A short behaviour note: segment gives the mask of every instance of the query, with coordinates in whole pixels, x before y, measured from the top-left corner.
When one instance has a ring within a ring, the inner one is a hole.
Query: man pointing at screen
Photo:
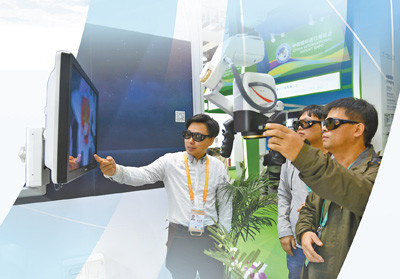
[[[129,167],[118,165],[110,155],[105,159],[95,155],[95,159],[99,162],[101,170],[106,177],[116,182],[136,186],[163,181],[168,197],[168,209],[167,218],[169,222],[166,265],[174,279],[184,278],[186,279],[195,278],[197,270],[202,278],[223,278],[224,269],[221,263],[204,254],[204,250],[214,248],[214,243],[206,227],[214,225],[215,219],[229,231],[231,227],[232,205],[222,190],[223,186],[227,184],[228,178],[224,164],[217,159],[206,154],[207,148],[211,146],[219,132],[219,124],[209,116],[204,114],[198,114],[189,119],[186,123],[186,129],[183,133],[186,152],[167,153],[149,165],[141,167]],[[218,202],[218,213],[216,207],[216,202]]]

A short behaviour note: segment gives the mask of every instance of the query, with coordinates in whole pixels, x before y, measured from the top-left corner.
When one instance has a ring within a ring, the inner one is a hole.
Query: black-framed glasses
[[[200,142],[206,139],[207,137],[212,138],[210,135],[205,135],[200,133],[194,132],[193,133],[188,130],[184,130],[182,134],[185,139],[190,139],[192,137],[194,141],[199,142]]]
[[[302,128],[304,129],[307,129],[311,127],[318,122],[320,125],[321,121],[315,120],[295,120],[297,121],[293,121],[293,127],[296,132],[300,126]]]
[[[325,126],[327,130],[333,130],[339,127],[340,125],[345,124],[356,124],[360,123],[360,122],[349,120],[342,119],[336,118],[327,118],[321,122],[321,128]]]

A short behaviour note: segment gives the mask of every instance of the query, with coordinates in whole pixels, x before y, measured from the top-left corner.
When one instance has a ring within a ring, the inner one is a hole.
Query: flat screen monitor
[[[45,151],[45,164],[51,171],[51,178],[54,184],[64,184],[73,180],[95,168],[97,164],[93,156],[97,151],[97,133],[98,99],[99,93],[87,75],[72,54],[63,51],[56,54],[55,68],[50,75],[48,83],[46,105]]]

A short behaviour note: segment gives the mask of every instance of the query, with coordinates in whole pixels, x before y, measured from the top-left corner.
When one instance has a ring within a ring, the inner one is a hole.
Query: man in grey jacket
[[[290,279],[296,279],[300,278],[302,268],[305,256],[300,245],[296,243],[295,234],[295,229],[299,214],[298,209],[303,205],[310,190],[306,185],[299,177],[299,172],[289,160],[281,168],[280,183],[278,189],[278,234],[282,247],[287,254],[287,264]],[[321,121],[325,119],[326,113],[322,107],[317,105],[311,105],[304,108],[298,121],[293,122],[293,126],[296,131],[304,140],[307,139],[312,146],[326,152],[322,145],[322,140]]]

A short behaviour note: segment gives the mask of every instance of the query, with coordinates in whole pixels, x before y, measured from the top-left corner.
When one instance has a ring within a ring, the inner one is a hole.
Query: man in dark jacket
[[[264,135],[273,137],[269,140],[269,147],[282,153],[300,172],[300,178],[312,189],[312,193],[307,197],[306,204],[301,210],[296,229],[296,235],[301,244],[307,258],[303,271],[302,278],[337,278],[352,242],[362,217],[378,171],[380,160],[370,143],[376,131],[378,120],[377,113],[374,107],[366,101],[352,98],[345,98],[334,101],[327,105],[328,117],[322,122],[323,140],[323,146],[333,155],[333,159],[314,148],[306,144],[292,131],[281,125],[268,124]]]
[[[289,271],[288,279],[300,279],[302,268],[305,258],[301,245],[298,244],[295,238],[295,229],[299,214],[298,210],[305,202],[306,198],[311,190],[299,177],[299,172],[289,160],[281,168],[280,181],[278,189],[278,236],[283,250],[287,253],[286,257],[287,261],[287,267]],[[307,139],[312,146],[321,150],[325,153],[328,152],[323,148],[321,124],[321,121],[325,119],[327,115],[325,111],[324,107],[316,105],[309,105],[303,109],[299,120],[293,123],[293,128],[303,139]]]

